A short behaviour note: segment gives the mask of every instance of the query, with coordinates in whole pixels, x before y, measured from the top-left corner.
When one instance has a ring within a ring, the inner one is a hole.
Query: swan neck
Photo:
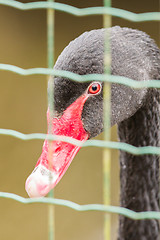
[[[120,154],[120,168],[121,190],[121,194],[120,198],[121,206],[138,212],[143,211],[159,211],[159,157],[156,155],[143,155],[135,156],[125,152],[121,151]],[[118,126],[119,138],[121,142],[127,143],[137,147],[148,146],[159,146],[159,94],[157,90],[152,89],[148,95],[146,103],[130,118],[122,122]],[[160,232],[159,231],[159,225],[157,220],[146,220],[134,221],[125,217],[121,216],[120,218],[119,235],[119,240],[140,240],[142,239],[147,240],[151,239],[158,240]]]

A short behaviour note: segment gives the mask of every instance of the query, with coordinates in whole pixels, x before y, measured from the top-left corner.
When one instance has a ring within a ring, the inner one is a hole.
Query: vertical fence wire
[[[103,200],[105,205],[110,205],[111,201],[110,195],[111,193],[110,189],[111,173],[111,152],[109,148],[104,148],[103,153]],[[109,141],[110,139],[110,111],[111,105],[110,107],[111,92],[111,88],[110,83],[106,82],[104,84],[103,92],[104,104],[103,108],[104,116],[104,140]],[[111,70],[111,60],[110,39],[110,33],[109,29],[105,31],[104,48],[104,73],[109,74],[111,73],[110,68]],[[105,212],[104,219],[104,240],[110,240],[111,238],[111,215],[106,213]],[[106,15],[103,15],[103,25],[105,29],[111,27],[111,17],[112,16],[104,14]],[[104,6],[106,7],[110,7],[111,5],[111,0],[104,0]]]
[[[47,11],[47,62],[48,68],[52,69],[54,64],[54,10],[48,8]],[[48,133],[51,134],[52,134],[52,118],[54,114],[54,89],[53,78],[51,79],[48,78],[49,83],[50,81],[50,86],[48,92],[48,102],[50,113],[49,118],[48,129]],[[48,206],[48,239],[50,240],[54,240],[55,238],[55,227],[54,210],[54,206],[50,204]],[[48,157],[49,169],[51,169],[52,165],[52,158],[53,154],[52,149],[52,141],[49,141]],[[54,194],[53,189],[49,192],[48,197],[54,198]],[[50,175],[49,178],[50,183],[51,185],[52,178]],[[49,2],[54,2],[54,0],[46,0]]]

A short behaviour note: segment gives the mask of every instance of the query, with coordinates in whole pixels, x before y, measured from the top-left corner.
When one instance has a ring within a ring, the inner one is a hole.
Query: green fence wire
[[[94,140],[87,140],[87,142],[83,143],[81,141],[69,137],[49,134],[38,133],[24,134],[20,132],[14,130],[8,129],[0,129],[0,134],[2,135],[6,135],[10,136],[23,140],[33,140],[37,139],[42,140],[46,139],[51,140],[56,140],[70,143],[77,146],[84,147],[100,147],[104,148],[106,147],[112,149],[120,150],[136,155],[152,154],[156,155],[160,155],[160,147],[147,146],[143,147],[136,147],[126,143],[110,141]]]
[[[28,198],[24,198],[18,195],[12,193],[0,192],[0,197],[2,198],[11,199],[24,204],[32,204],[36,203],[51,204],[60,206],[64,206],[75,210],[78,211],[99,211],[111,213],[119,214],[135,220],[150,219],[160,219],[160,213],[158,212],[153,211],[141,212],[135,212],[131,210],[122,207],[112,206],[107,206],[100,204],[94,204],[80,205],[74,202],[69,201],[67,200],[52,198],[34,198],[32,199]]]
[[[12,7],[21,10],[48,9],[52,9],[60,11],[71,14],[76,16],[97,15],[102,15],[107,14],[113,16],[122,18],[127,20],[136,22],[149,21],[160,21],[160,12],[152,12],[136,14],[125,10],[109,7],[93,7],[80,9],[75,7],[60,3],[50,2],[43,2],[21,3],[17,1],[11,0],[0,0],[0,5]],[[69,72],[65,71],[55,70],[51,69],[50,64],[48,69],[42,68],[23,69],[19,67],[11,65],[5,64],[0,64],[0,70],[4,70],[13,72],[22,75],[29,75],[38,74],[45,75],[62,76],[71,79],[75,81],[81,81],[81,82],[94,80],[103,81],[110,83],[114,83],[123,84],[130,87],[135,88],[160,88],[160,81],[154,80],[150,80],[143,82],[138,82],[134,80],[119,76],[112,76],[108,74],[93,74],[82,76]],[[143,219],[160,219],[160,213],[151,211],[143,212],[138,212],[138,213],[128,209],[120,207],[97,204],[80,205],[76,203],[65,200],[52,198],[38,198],[34,199],[24,198],[20,196],[10,193],[0,192],[0,198],[6,198],[11,199],[21,203],[27,204],[36,203],[41,203],[65,206],[73,209],[77,211],[101,211],[110,213],[114,213],[123,215],[129,218],[138,220]],[[95,140],[89,140],[83,144],[79,141],[68,137],[56,136],[50,134],[48,135],[40,133],[24,134],[13,130],[7,129],[0,129],[0,135],[7,135],[15,137],[24,140],[38,139],[59,140],[71,143],[80,146],[85,147],[89,146],[104,147],[126,151],[126,152],[137,155],[148,154],[160,154],[160,148],[156,147],[146,146],[148,147],[135,147],[129,144],[116,142]]]
[[[112,204],[111,203],[111,149],[109,148],[104,148],[103,151],[102,164],[103,162],[103,204],[108,205]],[[111,137],[111,125],[110,121],[111,109],[111,83],[107,81],[106,81],[104,82],[103,91],[103,103],[104,120],[103,118],[104,126],[104,135],[103,139],[106,141],[109,141]],[[110,35],[110,31],[108,30],[112,25],[112,16],[104,13],[103,18],[103,26],[106,30],[105,29],[104,50],[104,72],[106,75],[110,75],[111,73],[111,56]],[[111,239],[111,215],[106,213],[105,212],[104,219],[104,226],[103,230],[104,234],[104,240]],[[111,0],[104,0],[104,7],[111,7]],[[107,76],[106,76],[106,80],[107,80]]]
[[[48,68],[52,68],[54,64],[54,30],[55,24],[54,19],[55,21],[54,9],[48,8],[47,11],[47,62]],[[48,209],[48,240],[54,240],[55,238],[55,223],[54,219],[55,213],[54,209],[55,210],[53,205],[49,204]],[[49,126],[48,133],[51,134],[52,134],[52,120],[51,118],[54,114],[54,88],[51,86],[48,91],[48,103],[50,110]],[[48,158],[49,164],[49,169],[51,169],[52,161],[52,142],[53,141],[49,140]],[[53,189],[48,193],[48,197],[53,198],[54,196],[54,191]],[[55,1],[53,0],[48,0],[48,3],[52,3]],[[51,185],[51,176],[49,176],[49,179]],[[48,77],[48,83],[50,78],[51,77]]]
[[[73,80],[77,82],[81,82],[96,81],[100,81],[113,83],[122,84],[136,89],[147,88],[160,88],[160,81],[154,80],[148,80],[139,82],[135,80],[127,78],[127,77],[113,75],[103,74],[97,74],[79,75],[68,71],[51,69],[45,68],[36,68],[24,69],[13,65],[5,64],[0,64],[0,70],[8,71],[16,73],[22,75],[26,76],[29,75],[48,75],[59,76],[67,78]]]
[[[49,9],[47,8],[53,9],[67,13],[77,16],[99,15],[109,14],[110,15],[121,18],[131,21],[135,22],[150,21],[155,21],[160,20],[160,13],[158,12],[139,13],[139,14],[116,8],[108,7],[94,7],[84,8],[80,9],[72,6],[66,5],[68,4],[45,2],[46,1],[39,2],[25,3],[21,3],[17,1],[11,0],[0,0],[0,4],[3,5],[13,7],[20,10],[26,10],[45,9]]]

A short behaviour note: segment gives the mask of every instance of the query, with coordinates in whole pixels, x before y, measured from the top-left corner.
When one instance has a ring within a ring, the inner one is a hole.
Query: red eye
[[[88,93],[91,94],[98,94],[100,92],[101,88],[101,84],[96,82],[94,83],[93,83],[89,86]]]

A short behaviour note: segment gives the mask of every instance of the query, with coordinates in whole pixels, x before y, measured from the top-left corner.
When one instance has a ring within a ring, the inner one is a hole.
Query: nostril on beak
[[[26,181],[25,188],[29,196],[29,197],[33,198],[38,197],[42,197],[44,196],[53,188],[58,177],[58,175],[51,171],[47,169],[43,166],[40,164],[35,168],[31,174],[27,179]]]

